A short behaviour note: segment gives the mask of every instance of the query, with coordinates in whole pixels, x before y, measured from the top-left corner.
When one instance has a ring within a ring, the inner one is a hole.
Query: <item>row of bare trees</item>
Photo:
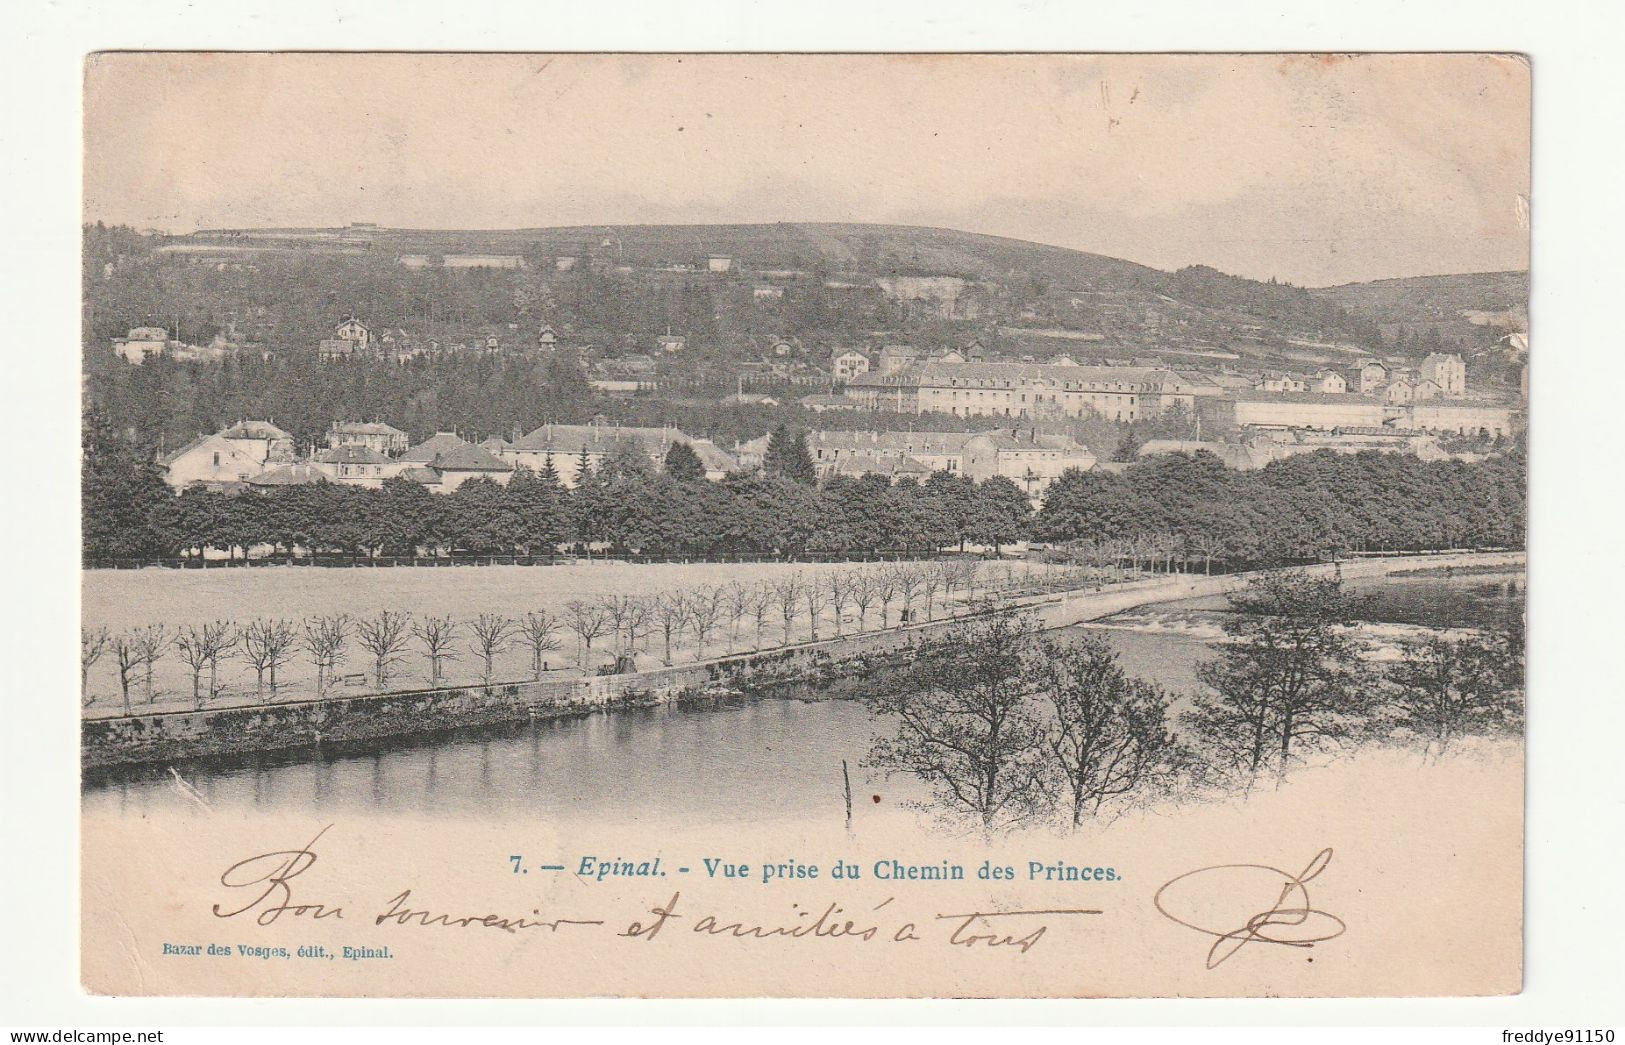
[[[347,676],[344,669],[354,653],[364,655],[369,683],[381,691],[408,672],[404,665],[415,653],[425,666],[422,676],[432,688],[445,682],[447,665],[466,656],[478,665],[481,681],[490,685],[500,656],[517,647],[528,654],[530,677],[540,680],[566,634],[573,638],[577,665],[591,671],[607,647],[615,670],[628,670],[638,652],[657,653],[667,666],[685,646],[696,657],[753,650],[937,619],[949,607],[992,597],[1011,598],[1086,584],[1093,574],[1071,567],[958,558],[933,561],[906,561],[783,576],[748,583],[740,581],[652,593],[620,593],[570,600],[559,613],[537,610],[514,616],[486,612],[468,620],[387,610],[367,618],[334,613],[295,620],[270,617],[241,622],[221,620],[173,629],[159,623],[115,634],[104,627],[81,631],[81,692],[86,708],[95,702],[89,684],[92,667],[105,660],[112,664],[125,714],[132,714],[137,698],[149,706],[159,699],[154,667],[172,656],[190,672],[192,707],[199,709],[222,694],[222,664],[235,660],[253,671],[255,700],[278,700],[290,666],[300,661],[312,669],[317,700]]]
[[[492,681],[496,657],[517,642],[530,650],[533,678],[542,678],[547,654],[559,648],[560,618],[543,610],[514,617],[486,613],[466,622],[447,616],[418,617],[389,609],[361,619],[344,614],[313,616],[299,621],[266,617],[243,623],[220,621],[190,625],[172,633],[165,625],[151,625],[116,634],[104,627],[81,630],[81,682],[83,706],[90,707],[96,700],[89,687],[90,670],[106,657],[114,667],[125,715],[133,713],[132,690],[139,689],[146,704],[154,704],[159,694],[154,683],[154,667],[172,654],[190,670],[192,707],[200,709],[221,694],[221,664],[232,659],[243,662],[254,672],[256,700],[277,700],[287,668],[302,655],[314,672],[317,699],[322,699],[339,678],[353,648],[367,655],[367,677],[380,691],[405,674],[403,665],[415,647],[427,662],[429,684],[440,685],[446,664],[468,653],[480,662],[484,683]]]
[[[1214,560],[1223,561],[1232,553],[1226,541],[1217,535],[1148,534],[1121,538],[1082,539],[1056,546],[1047,552],[1049,561],[1088,565],[1092,567],[1193,573],[1198,564],[1205,574],[1211,574]]]
[[[1049,567],[1039,570],[1008,562],[989,564],[969,557],[931,561],[909,561],[809,574],[799,572],[749,584],[736,579],[724,584],[648,594],[615,594],[571,601],[564,609],[564,625],[575,637],[578,662],[585,670],[606,645],[617,666],[641,650],[659,651],[663,664],[672,664],[674,650],[688,643],[697,656],[755,650],[934,619],[956,600],[962,605],[986,597],[1062,588],[1085,581],[1077,572]]]

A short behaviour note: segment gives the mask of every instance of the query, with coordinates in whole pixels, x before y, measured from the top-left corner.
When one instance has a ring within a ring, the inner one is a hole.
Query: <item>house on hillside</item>
[[[879,374],[884,375],[893,374],[916,362],[919,358],[919,351],[910,345],[885,345],[879,353]]]
[[[832,373],[835,380],[845,381],[869,372],[871,366],[869,358],[863,353],[854,349],[844,349],[836,352],[832,357]]]
[[[162,355],[168,344],[168,330],[160,327],[136,327],[131,329],[125,337],[112,339],[113,352],[133,365],[141,365],[149,359]]]
[[[1309,381],[1309,391],[1325,394],[1341,394],[1347,392],[1347,383],[1342,374],[1332,368],[1326,368],[1317,372]]]
[[[666,334],[656,337],[656,351],[665,354],[676,354],[685,350],[687,346],[687,336]]]
[[[1425,358],[1419,368],[1419,376],[1423,379],[1432,381],[1439,387],[1441,396],[1460,397],[1466,393],[1465,365],[1460,355],[1452,354],[1432,353]]]
[[[1389,381],[1388,368],[1379,360],[1374,360],[1363,361],[1358,370],[1358,387],[1360,395],[1368,395],[1383,387]]]
[[[730,256],[712,254],[708,257],[706,263],[707,271],[714,273],[726,273],[732,270],[733,260]]]
[[[374,355],[374,342],[373,333],[367,325],[352,316],[335,325],[332,337],[322,340],[318,346],[318,355],[322,362],[333,362]]]
[[[327,447],[331,449],[353,446],[367,448],[385,456],[395,456],[404,452],[410,444],[407,433],[382,422],[342,422],[334,421],[325,438]]]

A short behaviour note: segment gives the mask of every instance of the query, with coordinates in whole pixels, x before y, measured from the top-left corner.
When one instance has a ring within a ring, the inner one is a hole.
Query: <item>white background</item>
[[[1625,814],[1621,611],[1621,417],[1625,415],[1625,273],[1621,273],[1621,5],[1613,2],[1313,3],[1126,2],[1110,5],[972,2],[671,3],[573,4],[337,0],[213,5],[162,2],[54,3],[12,0],[0,20],[8,28],[0,160],[3,165],[3,408],[5,577],[0,688],[0,1027],[162,1027],[247,1024],[812,1023],[1368,1024],[1457,1025],[1524,1028],[1625,1023],[1621,840]],[[837,1002],[497,1002],[113,1000],[82,996],[77,985],[77,712],[73,701],[78,579],[77,517],[80,78],[84,52],[112,48],[524,50],[884,50],[1265,51],[1456,50],[1525,52],[1533,58],[1535,102],[1532,547],[1526,992],[1501,999],[853,1003]]]

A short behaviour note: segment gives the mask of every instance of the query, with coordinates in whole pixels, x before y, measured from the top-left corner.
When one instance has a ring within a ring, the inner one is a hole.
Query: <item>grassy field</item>
[[[485,612],[513,617],[538,610],[562,615],[569,601],[611,595],[687,592],[736,580],[746,585],[775,582],[794,574],[810,580],[834,572],[876,568],[855,563],[645,564],[599,561],[552,566],[350,569],[276,567],[190,571],[153,569],[85,571],[82,576],[82,623],[89,629],[105,627],[115,634],[159,623],[171,630],[218,620],[292,619],[338,614],[367,619],[385,610],[405,611],[418,616],[448,615],[465,622]],[[176,709],[190,703],[191,684],[189,668],[172,652],[154,667],[155,708]],[[113,712],[121,702],[112,654],[105,654],[90,669],[86,689],[95,698],[89,712]],[[458,644],[459,659],[444,667],[447,682],[477,682],[482,666],[465,628]],[[428,664],[414,640],[389,688],[400,689],[427,684]],[[285,699],[314,689],[308,656],[300,652],[279,676]],[[228,693],[222,702],[241,701],[255,681],[251,667],[238,658],[221,665]],[[496,659],[494,678],[510,681],[529,677],[529,651],[516,643]],[[551,668],[574,672],[577,658],[575,636],[563,627],[557,636],[561,648],[547,658]],[[337,674],[354,675],[369,670],[369,655],[353,640]],[[664,637],[651,633],[638,667],[653,667],[662,661]],[[703,652],[709,657],[727,652],[730,622],[725,618]],[[765,645],[783,641],[782,617],[776,608],[769,613]],[[699,653],[689,635],[675,644],[673,661],[694,660]],[[1047,567],[1019,563],[1009,566],[1014,583]],[[741,623],[740,649],[754,641],[754,619]],[[826,609],[820,619],[820,636],[834,634],[833,612]],[[793,629],[793,642],[808,637],[804,610]],[[604,659],[610,646],[607,636],[594,642],[595,661]],[[1005,564],[982,570],[995,583],[1004,582]],[[135,687],[134,703],[146,707],[144,683]],[[340,692],[365,692],[377,687],[361,682]],[[870,608],[869,626],[878,624],[878,607]],[[853,631],[851,607],[843,630]],[[899,606],[894,601],[890,611],[894,622]]]

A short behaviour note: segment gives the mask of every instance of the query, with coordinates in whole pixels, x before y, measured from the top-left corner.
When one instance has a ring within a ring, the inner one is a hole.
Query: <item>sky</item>
[[[947,227],[1076,248],[1164,268],[1203,263],[1233,274],[1313,286],[1413,275],[1527,268],[1531,80],[1522,59],[1479,55],[1278,56],[1262,55],[679,55],[141,54],[94,54],[86,62],[84,219],[181,232],[198,228],[341,225],[360,220],[393,227],[500,228],[640,223],[873,222]]]

